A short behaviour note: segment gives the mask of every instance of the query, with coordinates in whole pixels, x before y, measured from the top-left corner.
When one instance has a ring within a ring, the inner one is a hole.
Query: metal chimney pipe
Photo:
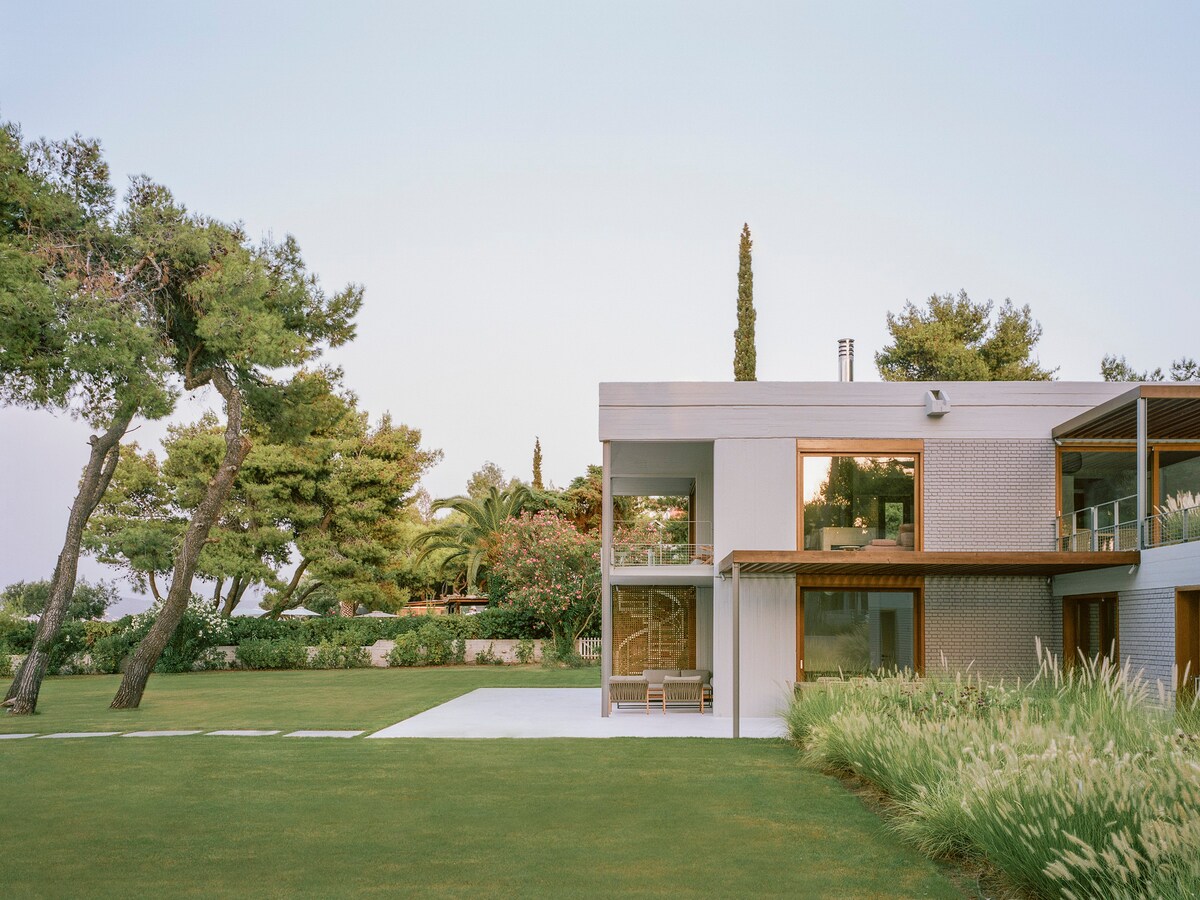
[[[839,362],[839,381],[844,382],[853,382],[854,338],[843,338],[838,340],[839,352],[838,350]]]

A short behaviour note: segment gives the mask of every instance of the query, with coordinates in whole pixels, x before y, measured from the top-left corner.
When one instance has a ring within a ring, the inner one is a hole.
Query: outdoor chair
[[[615,676],[610,676],[609,689],[609,708],[610,714],[614,703],[618,705],[623,702],[644,704],[648,715],[650,710],[649,697],[649,686],[647,680],[641,676]]]
[[[666,713],[668,703],[698,703],[702,715],[704,710],[704,675],[686,676],[664,676],[662,697],[663,701],[663,712]]]

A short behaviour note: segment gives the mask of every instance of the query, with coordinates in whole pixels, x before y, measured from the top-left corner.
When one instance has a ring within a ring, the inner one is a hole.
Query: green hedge
[[[291,669],[307,667],[307,653],[305,645],[300,641],[283,639],[275,640],[250,638],[243,641],[237,647],[236,656],[241,665],[250,669]]]
[[[454,638],[498,640],[549,637],[548,631],[532,616],[507,608],[489,608],[475,615],[420,616],[392,618],[352,618],[330,617],[276,620],[243,616],[234,616],[228,621],[232,644],[240,644],[247,640],[274,640],[295,639],[311,647],[325,642],[368,645],[380,640],[394,640],[401,635],[418,630],[427,623],[435,623]]]

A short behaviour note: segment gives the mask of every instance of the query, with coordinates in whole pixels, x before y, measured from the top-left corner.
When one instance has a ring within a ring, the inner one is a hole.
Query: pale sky
[[[835,379],[837,337],[856,337],[858,380],[877,380],[871,357],[886,341],[885,314],[938,291],[1030,304],[1045,330],[1038,356],[1067,380],[1095,380],[1103,353],[1121,352],[1142,369],[1199,353],[1200,116],[1199,9],[1192,4],[732,3],[239,3],[4,3],[0,14],[0,118],[21,122],[27,137],[81,134],[102,139],[119,189],[134,172],[151,174],[195,210],[244,223],[252,237],[292,232],[328,288],[361,281],[367,296],[356,343],[333,356],[366,409],[418,427],[446,459],[425,481],[435,497],[457,493],[485,459],[528,479],[534,436],[541,436],[546,477],[561,486],[600,458],[596,427],[598,381],[731,379],[738,234],[744,220],[753,228],[759,380]],[[83,426],[42,412],[0,411],[0,583],[50,576],[86,447]],[[205,394],[180,407],[185,419],[214,401]],[[148,424],[132,437],[153,445],[163,427]]]

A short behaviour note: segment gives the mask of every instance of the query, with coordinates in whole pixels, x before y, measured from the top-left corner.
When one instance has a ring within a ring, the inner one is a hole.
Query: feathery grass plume
[[[958,855],[985,860],[1034,895],[1075,898],[1200,896],[1200,712],[1194,700],[1170,712],[1171,690],[1160,684],[1155,692],[1140,671],[1103,660],[1083,660],[1064,671],[1058,660],[1039,645],[1040,670],[1033,682],[1007,685],[944,670],[924,679],[898,674],[801,689],[785,716],[792,737],[803,747],[805,763],[827,771],[853,772],[871,782],[898,803],[894,829],[931,856]]]

